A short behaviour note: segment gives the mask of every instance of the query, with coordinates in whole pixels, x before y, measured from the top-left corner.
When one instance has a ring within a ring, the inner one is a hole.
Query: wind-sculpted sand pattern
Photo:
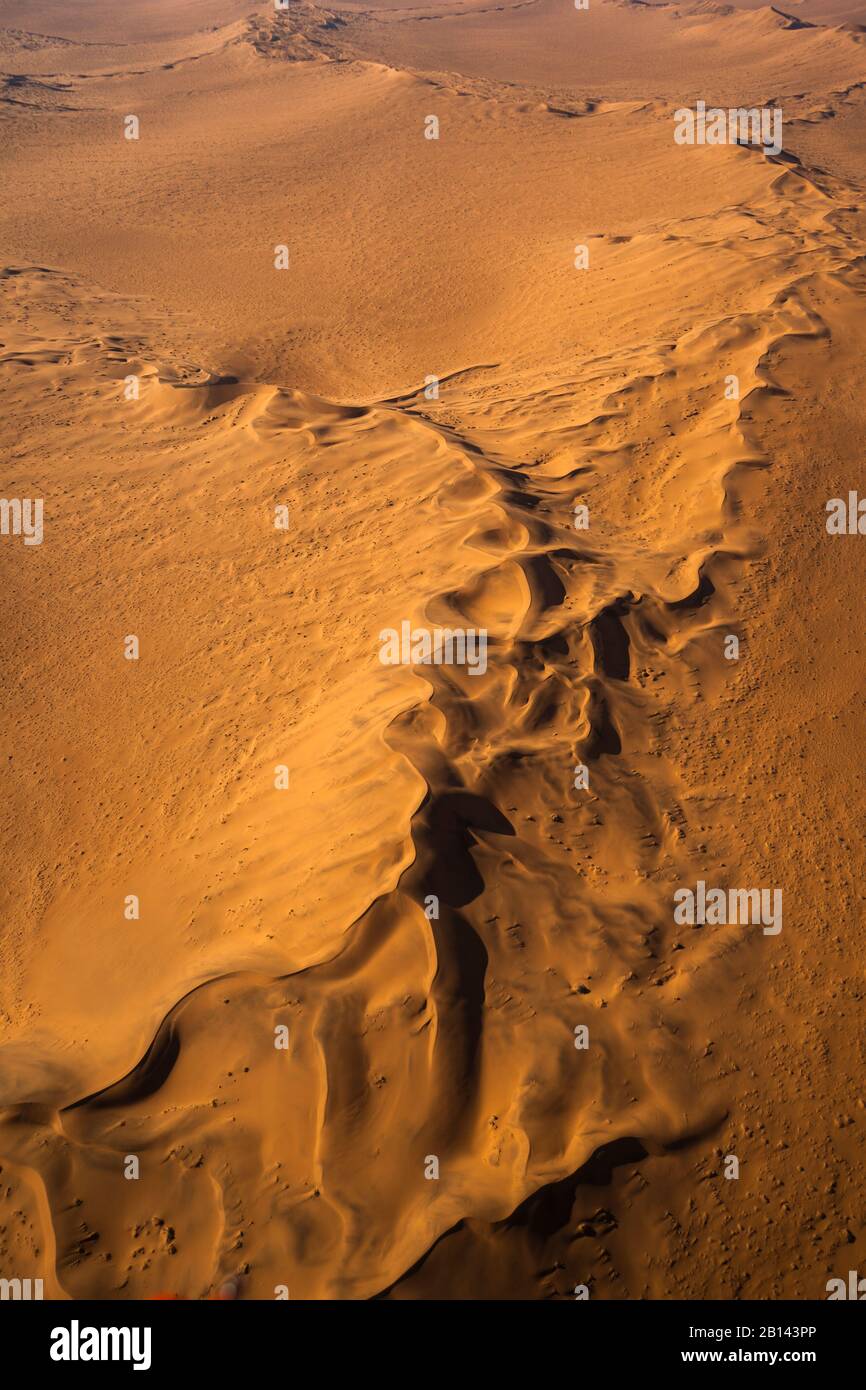
[[[229,4],[184,29],[154,4],[122,47],[92,17],[76,39],[74,16],[50,42],[1,9],[10,160],[38,159],[27,187],[35,212],[2,215],[0,403],[9,431],[3,495],[45,497],[45,543],[26,552],[3,537],[7,755],[0,1032],[0,1268],[27,1268],[55,1298],[207,1297],[230,1279],[250,1298],[509,1298],[767,1296],[819,1297],[861,1191],[862,1121],[847,1114],[856,1059],[807,1031],[834,997],[834,975],[810,973],[810,935],[834,931],[831,900],[806,863],[845,883],[862,850],[847,843],[850,785],[809,771],[844,735],[858,747],[859,646],[841,663],[819,645],[863,589],[824,531],[824,500],[855,486],[861,407],[864,230],[859,186],[833,144],[833,119],[861,120],[863,45],[824,14],[799,24],[775,11],[600,5],[592,86],[529,46],[525,81],[511,47],[526,25],[583,23],[563,5],[351,12],[300,4],[286,16]],[[714,44],[727,45],[745,105],[779,93],[792,134],[778,155],[736,146],[687,152],[673,140],[674,110],[709,78]],[[677,921],[674,893],[699,882],[784,889],[784,931]],[[487,632],[484,665],[382,665],[380,633],[403,625]],[[775,1223],[754,1212],[793,1131],[809,1134]],[[817,1263],[790,1263],[785,1252],[822,1191]],[[141,109],[140,183],[123,182],[120,120]],[[286,302],[272,252],[292,224],[300,289]],[[669,55],[626,95],[637,44],[656,33]],[[209,162],[208,129],[237,175],[196,201]],[[817,644],[814,671],[787,666],[805,625]],[[430,152],[422,122],[441,105],[443,140]],[[453,68],[453,29],[466,23],[466,73]],[[744,1182],[724,1183],[721,1159],[741,1154]],[[804,544],[786,550],[785,498]],[[428,185],[416,171],[428,152],[441,162]],[[92,240],[76,240],[89,204],[97,222]],[[65,133],[80,118],[89,157]],[[162,205],[164,243],[147,218]],[[412,137],[412,158],[384,146]],[[278,219],[289,188],[295,221]]]

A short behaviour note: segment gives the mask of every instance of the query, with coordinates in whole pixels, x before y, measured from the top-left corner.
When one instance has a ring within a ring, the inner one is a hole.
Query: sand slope
[[[823,505],[858,484],[862,435],[862,42],[835,14],[707,7],[439,6],[372,10],[144,5],[118,40],[107,8],[2,5],[4,172],[21,192],[0,212],[4,495],[45,497],[45,544],[2,538],[6,763],[0,1060],[1,1270],[41,1276],[57,1297],[203,1296],[234,1275],[244,1296],[567,1298],[578,1281],[600,1297],[823,1296],[825,1279],[861,1256],[863,1108],[855,1089],[860,848],[851,821],[861,777],[858,537],[827,537]],[[673,109],[693,100],[783,103],[786,152],[674,144]],[[785,930],[676,925],[672,892],[697,881],[784,888]],[[402,621],[488,630],[489,669],[382,667],[377,635]],[[720,1157],[740,1156],[741,1181],[724,1181]],[[141,116],[141,140],[122,139],[127,113]]]

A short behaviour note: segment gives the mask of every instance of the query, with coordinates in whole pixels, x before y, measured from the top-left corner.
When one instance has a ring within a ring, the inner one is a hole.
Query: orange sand
[[[765,6],[534,2],[292,6],[285,16],[247,0],[146,0],[121,12],[107,1],[0,0],[2,496],[45,498],[44,543],[2,536],[5,791],[0,828],[0,1277],[42,1277],[52,1298],[207,1297],[236,1277],[241,1298],[571,1298],[576,1284],[599,1298],[823,1297],[827,1278],[865,1266],[862,1067],[863,537],[828,537],[824,504],[863,484],[866,5],[816,0],[787,15]],[[785,151],[675,144],[673,111],[697,103],[783,108]],[[672,893],[697,882],[784,890],[784,930],[675,923]],[[488,670],[381,665],[378,634],[403,622],[487,630]]]

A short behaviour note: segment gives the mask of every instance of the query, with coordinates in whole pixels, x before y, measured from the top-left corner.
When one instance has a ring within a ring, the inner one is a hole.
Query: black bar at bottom
[[[93,1379],[102,1371],[146,1377],[213,1374],[221,1385],[233,1374],[258,1380],[282,1366],[288,1379],[315,1369],[332,1376],[343,1362],[352,1374],[360,1374],[368,1357],[385,1380],[413,1378],[420,1372],[428,1383],[439,1362],[446,1375],[475,1361],[487,1376],[509,1367],[517,1374],[522,1361],[536,1362],[535,1379],[572,1367],[582,1376],[593,1362],[607,1370],[666,1371],[673,1367],[700,1372],[705,1366],[760,1367],[768,1371],[801,1365],[823,1376],[858,1365],[866,1314],[848,1300],[817,1302],[482,1302],[290,1302],[0,1302],[0,1327],[6,1360],[61,1381],[77,1375]]]

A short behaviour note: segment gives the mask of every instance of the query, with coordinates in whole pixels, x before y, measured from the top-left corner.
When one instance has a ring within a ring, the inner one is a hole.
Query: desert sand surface
[[[824,1298],[827,1279],[866,1267],[863,1041],[865,538],[827,533],[826,503],[863,486],[866,362],[866,2],[816,0],[790,6],[513,0],[404,6],[185,0],[0,0],[0,400],[3,498],[44,498],[43,543],[1,536],[4,792],[0,825],[0,1277],[38,1277],[57,1299],[208,1298],[227,1283],[248,1299],[571,1299]],[[677,144],[675,111],[697,104],[781,109],[784,146]],[[381,663],[380,632],[403,624],[487,632],[487,667]],[[678,923],[673,893],[698,883],[784,893],[784,925]]]

